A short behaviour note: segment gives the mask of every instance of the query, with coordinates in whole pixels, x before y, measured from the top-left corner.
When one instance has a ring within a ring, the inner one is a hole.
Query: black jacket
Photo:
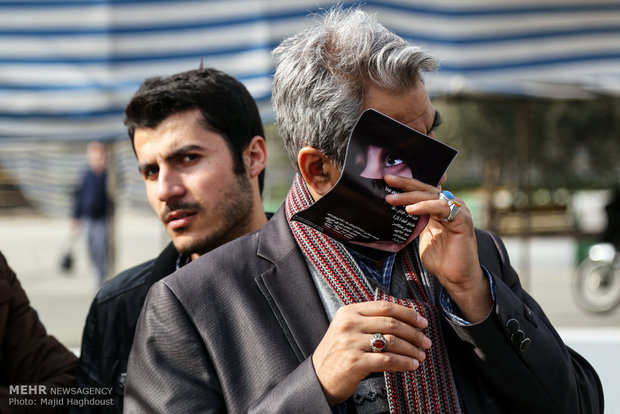
[[[112,201],[109,197],[106,189],[107,173],[96,174],[92,170],[88,169],[85,173],[79,185],[75,191],[75,197],[73,209],[73,218],[88,218],[93,219],[102,218],[109,214],[112,208]]]
[[[103,284],[92,303],[86,321],[82,340],[77,379],[78,387],[113,387],[113,405],[101,404],[89,404],[84,407],[75,409],[75,413],[122,413],[125,378],[129,354],[133,341],[136,324],[148,291],[154,283],[175,271],[178,254],[171,242],[158,257],[122,272],[115,277]],[[110,395],[101,395],[100,399],[109,399]]]

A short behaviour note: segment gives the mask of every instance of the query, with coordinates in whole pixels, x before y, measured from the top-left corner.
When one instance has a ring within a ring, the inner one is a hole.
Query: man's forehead
[[[371,108],[376,110],[400,122],[424,133],[432,127],[433,120],[435,117],[435,110],[432,105],[424,87],[421,82],[406,90],[397,92],[389,91],[376,85],[367,89],[364,97],[363,106],[363,110]]]
[[[151,141],[147,141],[141,146],[136,149],[139,158],[141,154],[147,157],[158,157],[167,158],[171,156],[192,151],[201,151],[206,149],[210,145],[204,140],[194,138],[188,139],[184,139],[181,137],[172,137],[169,139],[165,139]]]
[[[153,129],[145,129],[140,131],[136,130],[134,137],[134,144],[138,160],[141,161],[148,158],[149,160],[158,157],[165,157],[174,152],[179,148],[185,145],[181,137],[173,136],[166,136],[154,134]]]

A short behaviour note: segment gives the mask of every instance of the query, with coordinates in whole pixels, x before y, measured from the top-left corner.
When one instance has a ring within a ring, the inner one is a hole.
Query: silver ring
[[[444,201],[448,204],[449,208],[449,213],[448,217],[443,219],[443,220],[447,222],[451,222],[459,213],[462,207],[455,201],[455,197],[450,191],[444,190],[438,194],[439,199]]]
[[[383,352],[386,350],[387,346],[387,341],[385,337],[381,334],[379,333],[374,333],[370,340],[370,346],[371,352],[377,353],[379,352]]]

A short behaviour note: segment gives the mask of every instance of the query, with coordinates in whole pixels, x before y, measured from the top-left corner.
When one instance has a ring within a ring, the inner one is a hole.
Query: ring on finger
[[[387,347],[387,341],[385,337],[380,333],[374,333],[371,338],[370,341],[370,348],[371,352],[376,353],[385,351]]]
[[[449,208],[449,213],[448,217],[444,218],[443,220],[449,223],[460,213],[461,207],[459,203],[455,200],[455,196],[449,191],[445,190],[438,194],[438,198],[444,201],[448,204]]]

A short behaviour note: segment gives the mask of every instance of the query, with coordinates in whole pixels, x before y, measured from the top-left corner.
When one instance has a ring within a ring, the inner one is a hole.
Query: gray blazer
[[[328,328],[328,319],[304,259],[293,237],[281,208],[262,230],[240,238],[211,252],[157,283],[151,288],[141,315],[129,361],[125,398],[125,413],[331,413],[313,368],[310,356]],[[522,288],[499,238],[488,232],[477,231],[480,260],[492,275],[496,290],[496,306],[487,320],[473,326],[460,326],[443,320],[443,329],[455,379],[467,413],[597,413],[603,410],[602,386],[594,370],[583,358],[564,345],[539,306]]]

